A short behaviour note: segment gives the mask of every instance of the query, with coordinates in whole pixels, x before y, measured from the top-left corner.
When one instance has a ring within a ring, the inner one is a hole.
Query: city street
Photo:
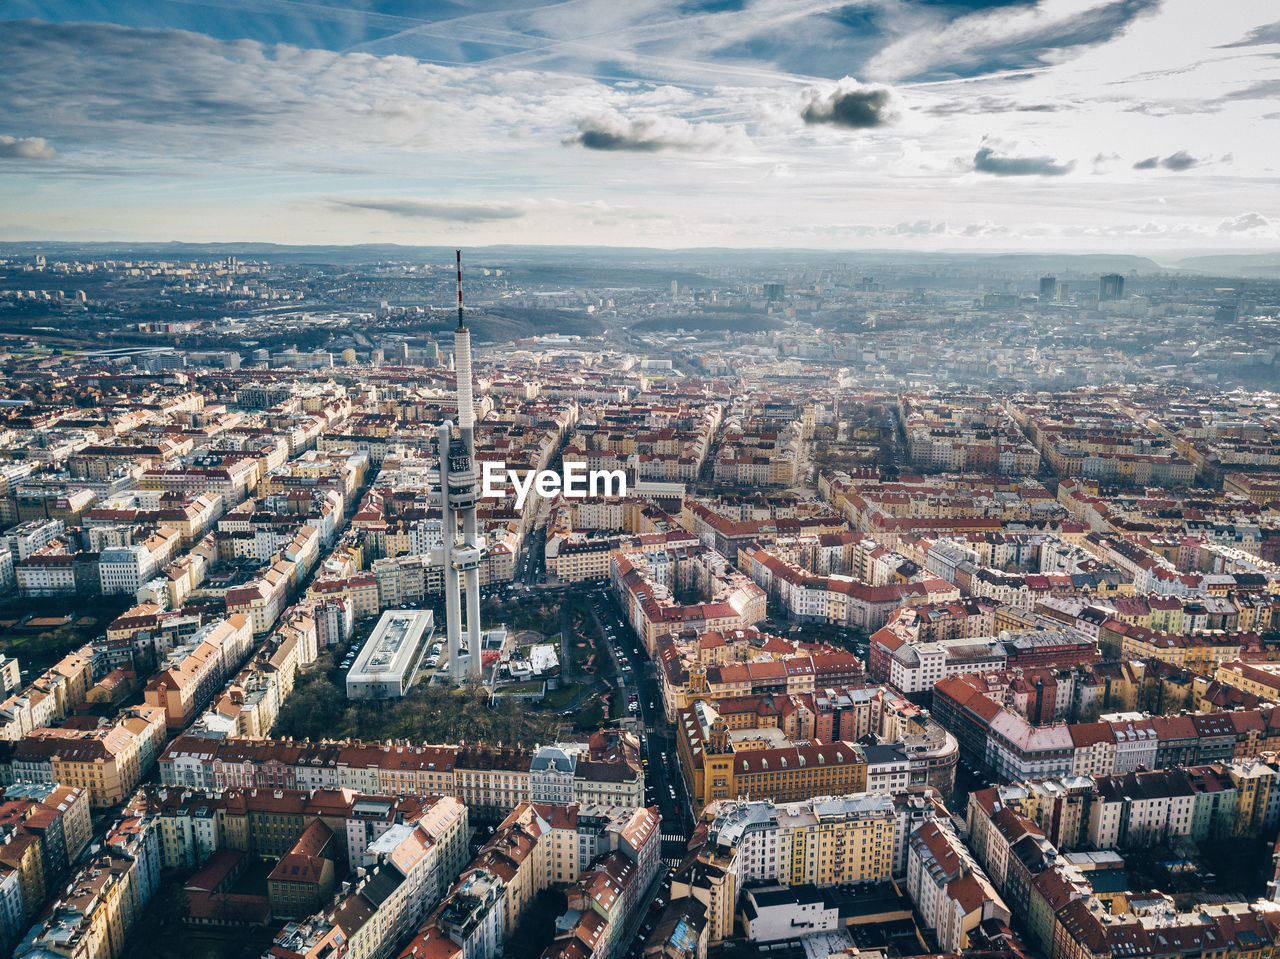
[[[646,801],[659,807],[662,818],[662,858],[670,866],[683,857],[693,823],[683,778],[679,770],[674,738],[663,714],[659,684],[653,667],[630,626],[622,616],[608,591],[601,589],[590,593],[593,613],[601,625],[610,654],[615,660],[623,694],[633,719],[623,721],[624,725],[631,725],[640,739],[645,762]]]
[[[545,553],[547,530],[546,525],[540,525],[529,531],[525,539],[525,544],[518,562],[514,579],[516,583],[532,586],[542,583],[546,570]]]

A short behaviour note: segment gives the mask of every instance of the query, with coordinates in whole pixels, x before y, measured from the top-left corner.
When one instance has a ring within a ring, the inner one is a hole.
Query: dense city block
[[[0,256],[0,952],[26,959],[499,959],[968,956],[974,959],[1267,959],[1280,945],[1280,496],[1280,283],[1127,257],[581,252],[566,261],[532,249],[440,250],[124,249],[42,244]]]

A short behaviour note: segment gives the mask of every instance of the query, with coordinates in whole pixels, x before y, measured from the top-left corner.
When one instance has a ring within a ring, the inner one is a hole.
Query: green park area
[[[542,689],[540,680],[503,685],[492,699],[482,685],[455,687],[425,675],[403,698],[373,701],[347,700],[344,671],[339,664],[347,651],[356,648],[368,636],[371,623],[358,630],[348,646],[322,652],[316,664],[299,675],[293,693],[283,706],[272,731],[272,736],[312,739],[407,739],[417,742],[483,742],[525,745],[549,742],[570,728],[587,732],[627,713],[619,693],[601,681],[616,674],[611,656],[601,655],[605,643],[586,600],[577,596],[556,601],[542,596],[486,602],[483,613],[486,623],[505,623],[521,647],[544,642],[556,644],[565,653],[557,688],[549,689],[541,703],[522,702],[518,697]]]
[[[0,607],[0,652],[18,659],[22,670],[34,676],[53,665],[69,652],[82,646],[105,632],[108,624],[131,604],[117,598],[96,596],[91,598],[69,597],[30,599],[12,599]]]
[[[282,708],[271,734],[277,737],[379,740],[400,738],[420,742],[483,742],[522,745],[553,741],[561,723],[559,715],[532,710],[516,700],[498,697],[492,704],[485,688],[476,686],[453,687],[418,683],[402,698],[386,700],[347,700],[340,670],[326,669],[327,654],[315,669],[299,676],[294,691]]]

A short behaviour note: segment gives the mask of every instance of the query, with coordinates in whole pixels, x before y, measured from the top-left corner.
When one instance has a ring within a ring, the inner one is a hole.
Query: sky
[[[665,0],[5,0],[0,19],[0,240],[155,240],[454,245],[518,244],[1104,251],[1147,253],[1280,250],[1280,4],[1267,0]]]

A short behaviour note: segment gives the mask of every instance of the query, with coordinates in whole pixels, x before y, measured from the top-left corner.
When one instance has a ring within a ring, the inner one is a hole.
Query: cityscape
[[[37,959],[1268,959],[1280,956],[1280,195],[1274,154],[1280,27],[1270,3],[1185,0],[360,0],[12,0],[0,21],[0,433],[0,955]]]

